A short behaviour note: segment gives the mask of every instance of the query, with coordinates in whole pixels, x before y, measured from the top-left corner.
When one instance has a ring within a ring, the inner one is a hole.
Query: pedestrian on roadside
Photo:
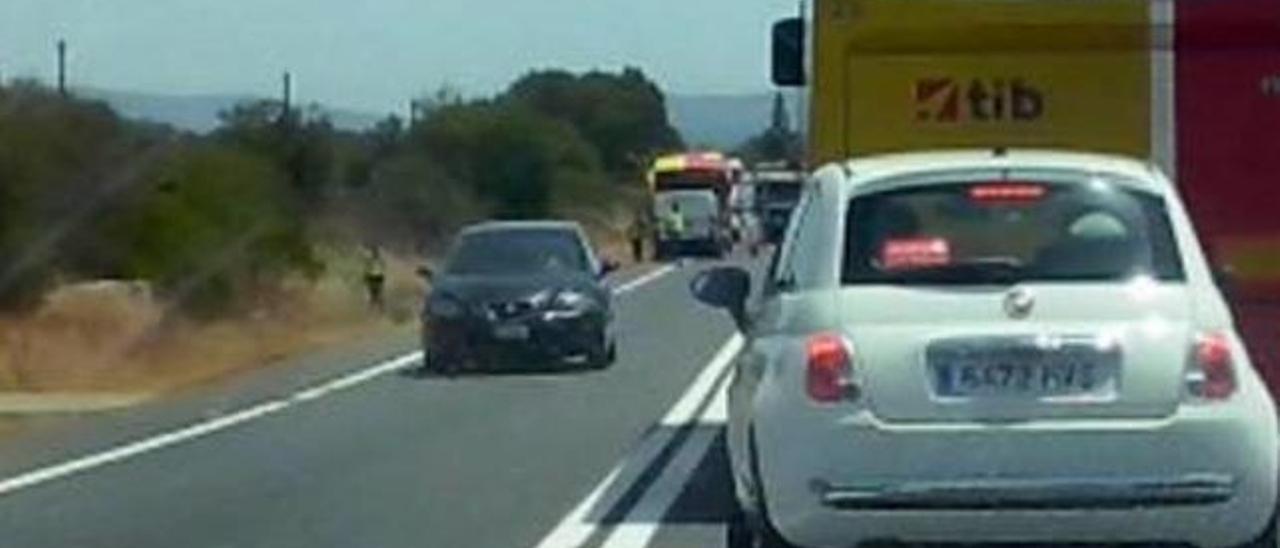
[[[385,262],[377,245],[369,245],[366,250],[363,275],[368,295],[369,304],[374,309],[380,312],[385,308],[384,296],[385,278]]]
[[[633,262],[638,264],[644,262],[644,240],[648,237],[650,230],[647,212],[637,212],[628,228],[628,238],[630,242]]]
[[[686,221],[678,202],[672,201],[664,211],[660,220],[660,228],[667,248],[662,254],[668,256],[674,253],[678,264],[682,264],[679,246],[683,239],[686,228]]]

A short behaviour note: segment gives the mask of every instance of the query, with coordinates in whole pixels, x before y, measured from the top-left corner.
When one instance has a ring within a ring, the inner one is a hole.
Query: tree
[[[543,217],[549,214],[554,182],[571,174],[603,181],[605,177],[596,150],[568,123],[554,119],[521,105],[492,101],[477,102],[441,108],[415,128],[413,140],[418,151],[434,159],[455,179],[469,185],[473,192],[487,202],[495,215],[507,218]]]
[[[219,114],[221,124],[214,137],[225,143],[233,144],[260,155],[275,164],[288,178],[297,197],[312,203],[318,202],[334,177],[335,170],[332,144],[335,139],[335,131],[329,119],[318,106],[312,105],[304,109],[286,109],[280,101],[264,100],[241,103]]]
[[[238,298],[279,278],[283,274],[298,270],[314,272],[318,269],[305,234],[303,219],[288,201],[287,179],[272,162],[229,145],[195,142],[143,175],[145,182],[133,200],[109,213],[101,222],[102,242],[117,261],[120,276],[151,280],[184,308],[202,314],[219,313],[235,305]]]
[[[113,194],[129,185],[128,171],[135,160],[135,152],[154,140],[149,132],[125,123],[104,104],[64,97],[34,82],[19,81],[0,89],[0,307],[33,306],[57,271],[68,266],[77,242],[93,232],[87,225],[93,213],[111,200]]]
[[[803,151],[803,143],[801,137],[791,129],[790,118],[782,92],[775,94],[769,127],[759,134],[750,138],[738,147],[735,154],[750,163],[769,161],[800,161]]]
[[[569,123],[589,142],[597,148],[605,169],[619,179],[628,179],[638,173],[633,158],[683,148],[683,143],[678,133],[669,123],[664,95],[639,69],[627,68],[621,73],[590,72],[579,76],[563,71],[552,70],[529,73],[511,85],[504,98],[526,106],[543,114]]]
[[[785,133],[792,131],[789,113],[786,107],[785,100],[781,92],[776,92],[774,98],[772,112],[770,129],[777,133]]]

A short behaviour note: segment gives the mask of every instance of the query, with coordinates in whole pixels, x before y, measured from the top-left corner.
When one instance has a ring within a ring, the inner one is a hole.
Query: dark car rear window
[[[1164,201],[1155,195],[1096,180],[1082,183],[1012,182],[963,182],[925,186],[867,195],[853,199],[847,213],[842,280],[844,284],[975,284],[1032,281],[1072,282],[1120,280],[1143,275],[1162,281],[1184,281],[1182,264]]]
[[[447,262],[446,271],[451,274],[474,275],[480,274],[499,275],[530,274],[560,271],[576,271],[581,272],[589,270],[588,261],[580,239],[574,231],[561,229],[512,229],[475,232],[461,236],[453,249]]]

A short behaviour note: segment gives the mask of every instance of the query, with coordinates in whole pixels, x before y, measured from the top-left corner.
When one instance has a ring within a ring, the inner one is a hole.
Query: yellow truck
[[[1153,154],[1152,125],[1153,32],[1151,3],[1147,0],[815,0],[805,17],[782,21],[774,29],[774,80],[782,86],[803,86],[808,96],[808,158],[812,165],[859,155],[917,149],[971,147],[1037,147],[1078,148],[1147,157]]]

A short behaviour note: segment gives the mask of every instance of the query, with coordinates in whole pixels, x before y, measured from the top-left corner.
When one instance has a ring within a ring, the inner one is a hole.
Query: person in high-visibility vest
[[[664,238],[668,240],[679,240],[683,238],[686,223],[678,202],[672,201],[670,206],[664,213],[661,220]]]
[[[363,276],[368,294],[370,306],[379,311],[384,309],[385,262],[378,247],[371,244],[367,250],[365,259]]]

